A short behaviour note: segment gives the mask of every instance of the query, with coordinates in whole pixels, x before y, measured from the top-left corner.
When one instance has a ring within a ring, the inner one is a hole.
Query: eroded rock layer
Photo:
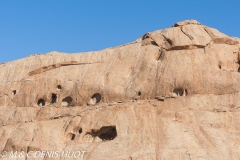
[[[31,151],[63,151],[82,150],[87,151],[82,159],[101,160],[111,159],[118,160],[126,160],[193,159],[223,159],[240,159],[240,72],[240,43],[240,39],[228,36],[215,29],[205,26],[194,20],[188,20],[177,23],[170,28],[147,33],[134,42],[124,45],[95,52],[69,54],[54,52],[41,55],[33,55],[26,58],[0,65],[0,151],[23,151],[27,153]],[[46,157],[38,159],[70,159],[62,157]],[[25,156],[25,160],[34,158]]]

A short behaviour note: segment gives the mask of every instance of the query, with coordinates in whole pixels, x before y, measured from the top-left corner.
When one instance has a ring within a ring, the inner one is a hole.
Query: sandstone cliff
[[[240,39],[228,36],[215,29],[205,26],[194,20],[188,20],[175,24],[170,28],[147,33],[134,42],[120,46],[95,52],[68,54],[55,52],[39,55],[32,55],[26,58],[7,63],[0,64],[0,151],[23,151],[27,153],[31,151],[68,151],[79,150],[86,151],[83,159],[90,160],[158,160],[162,159],[171,160],[189,159],[213,160],[240,159],[240,65]],[[59,157],[47,157],[37,159],[69,159],[71,158]],[[17,157],[14,159],[34,159],[34,157],[26,157],[24,158]],[[0,159],[9,159],[9,157],[0,157]]]

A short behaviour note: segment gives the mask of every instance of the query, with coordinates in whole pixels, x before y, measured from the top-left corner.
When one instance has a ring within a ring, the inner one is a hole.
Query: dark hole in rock
[[[117,133],[116,126],[104,126],[98,130],[92,130],[92,132],[90,134],[94,137],[98,137],[103,141],[107,141],[115,139],[117,137]]]
[[[61,84],[60,86],[59,84],[57,87],[58,90],[61,90],[62,88]]]
[[[76,135],[72,133],[70,133],[67,135],[67,139],[70,140],[74,140]]]
[[[142,36],[142,40],[147,39],[145,38],[150,38],[149,35],[149,33],[147,33]]]
[[[16,90],[14,90],[12,91],[13,95],[16,95]]]
[[[91,102],[95,104],[100,102],[102,98],[102,97],[99,93],[95,93],[92,97],[93,98],[91,98],[93,102]]]
[[[164,101],[165,98],[160,96],[154,98],[158,100],[160,101]]]
[[[164,37],[166,40],[170,45],[171,47],[173,43],[169,38],[168,38]]]
[[[68,96],[69,97],[65,97],[62,101],[63,105],[67,106],[71,105],[72,101],[73,101],[72,97]]]
[[[184,93],[183,89],[179,88],[178,89],[174,89],[173,92],[178,96],[183,96],[183,91]]]
[[[187,96],[188,93],[187,90],[186,88],[185,90],[181,88],[176,88],[178,89],[174,89],[173,92],[175,96]]]
[[[138,92],[137,95],[140,96],[141,96],[141,92]]]
[[[71,140],[74,140],[75,138],[75,134],[72,134]]]
[[[218,64],[219,69],[221,69],[221,64]]]
[[[59,116],[57,117],[52,118],[54,119],[58,119],[63,117]]]
[[[158,45],[155,41],[151,41],[152,46],[153,45],[158,46]]]
[[[37,103],[38,106],[45,106],[45,100],[43,99],[39,99]]]
[[[52,94],[51,103],[56,103],[57,99],[57,94],[52,93],[54,94]]]
[[[79,129],[79,134],[83,133],[82,132],[82,128]]]

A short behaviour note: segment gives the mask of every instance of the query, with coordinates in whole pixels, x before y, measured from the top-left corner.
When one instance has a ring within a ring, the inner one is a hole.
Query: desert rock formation
[[[7,63],[0,64],[0,151],[23,151],[27,153],[31,151],[68,151],[79,150],[86,151],[83,158],[87,160],[179,160],[213,160],[240,159],[240,65],[240,39],[228,36],[215,29],[205,26],[194,20],[188,20],[174,24],[170,28],[147,33],[134,42],[96,52],[70,54],[55,52],[38,55],[32,55],[26,58]],[[64,157],[46,157],[41,159],[72,159]],[[9,159],[9,157],[0,157],[0,159]],[[35,158],[24,156],[29,160]],[[25,159],[17,157],[14,159]]]

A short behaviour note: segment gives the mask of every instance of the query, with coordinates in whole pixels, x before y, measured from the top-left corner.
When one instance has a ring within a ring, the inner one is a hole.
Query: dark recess
[[[219,69],[221,69],[221,64],[218,64]]]
[[[92,99],[96,99],[96,103],[99,103],[101,101],[102,97],[99,93],[95,93],[92,97]]]
[[[71,104],[73,100],[72,97],[68,96],[69,97],[65,97],[62,101],[63,102],[67,102],[68,105],[72,105]]]
[[[152,46],[153,45],[158,46],[158,45],[155,41],[151,41]]]
[[[115,139],[117,137],[117,133],[116,126],[104,126],[98,130],[92,130],[92,132],[90,134],[94,137],[98,137],[104,141],[107,141]]]
[[[76,135],[72,133],[69,133],[67,136],[67,140],[74,140]]]
[[[60,86],[59,84],[57,87],[58,90],[61,90],[62,88],[61,84]]]
[[[79,134],[83,133],[82,132],[82,128],[79,129]]]
[[[139,96],[141,96],[141,92],[140,91],[136,94]]]
[[[13,95],[16,95],[16,90],[14,90],[12,91]]]
[[[45,100],[43,99],[39,99],[37,103],[38,106],[45,106]]]
[[[52,93],[54,94],[52,94],[51,103],[56,103],[57,99],[57,94]]]
[[[75,138],[75,134],[72,134],[71,140],[74,140]]]
[[[188,94],[188,92],[186,88],[185,90],[181,88],[177,88],[172,91],[177,94],[179,96],[187,96]]]

